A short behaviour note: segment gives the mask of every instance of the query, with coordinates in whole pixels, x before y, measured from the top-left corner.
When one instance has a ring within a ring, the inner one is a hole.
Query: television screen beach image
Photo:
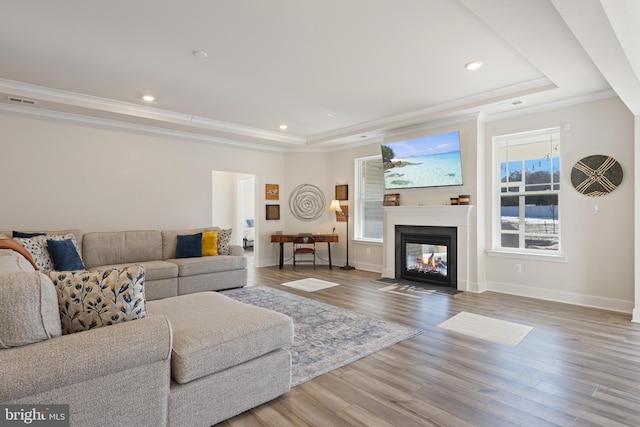
[[[384,144],[381,147],[384,171],[385,190],[396,189],[424,187],[459,186],[463,184],[462,177],[462,168],[459,132],[451,132],[451,133],[436,135]]]

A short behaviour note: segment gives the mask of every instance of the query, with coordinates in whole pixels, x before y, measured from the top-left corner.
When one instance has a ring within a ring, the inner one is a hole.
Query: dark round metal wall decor
[[[591,155],[579,160],[573,167],[571,171],[571,183],[576,190],[585,195],[593,197],[603,196],[615,190],[621,184],[623,177],[623,171],[621,166],[614,158],[603,155]]]

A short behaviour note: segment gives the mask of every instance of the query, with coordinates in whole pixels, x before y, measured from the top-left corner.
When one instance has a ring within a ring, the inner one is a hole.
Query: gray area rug
[[[404,340],[420,334],[421,330],[396,323],[379,319],[308,298],[264,286],[227,290],[223,294],[242,302],[270,309],[290,316],[294,320],[295,334],[294,345],[290,348],[292,355],[292,387],[338,368]]]

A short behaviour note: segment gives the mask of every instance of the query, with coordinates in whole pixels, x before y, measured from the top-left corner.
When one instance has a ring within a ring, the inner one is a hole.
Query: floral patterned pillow
[[[67,234],[65,235],[40,235],[29,238],[16,238],[14,239],[24,246],[28,252],[32,255],[34,261],[39,270],[45,272],[54,270],[54,263],[48,249],[47,239],[60,241],[65,240],[71,240],[79,254],[76,238],[74,234]]]
[[[220,229],[218,232],[218,255],[230,255],[230,242],[232,233],[232,229]]]
[[[61,322],[63,335],[147,317],[144,287],[145,269],[140,265],[130,265],[122,268],[112,268],[102,271],[89,272],[85,271],[76,271],[68,272],[50,271],[49,276],[57,290]]]

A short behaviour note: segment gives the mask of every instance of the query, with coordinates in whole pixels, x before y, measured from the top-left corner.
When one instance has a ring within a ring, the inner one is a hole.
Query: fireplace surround
[[[443,205],[439,206],[383,206],[384,215],[383,256],[382,277],[395,279],[400,276],[396,276],[396,254],[395,231],[396,225],[453,227],[457,228],[457,290],[462,291],[467,291],[469,286],[469,279],[470,271],[469,264],[470,238],[469,234],[470,220],[470,215],[473,205]]]

